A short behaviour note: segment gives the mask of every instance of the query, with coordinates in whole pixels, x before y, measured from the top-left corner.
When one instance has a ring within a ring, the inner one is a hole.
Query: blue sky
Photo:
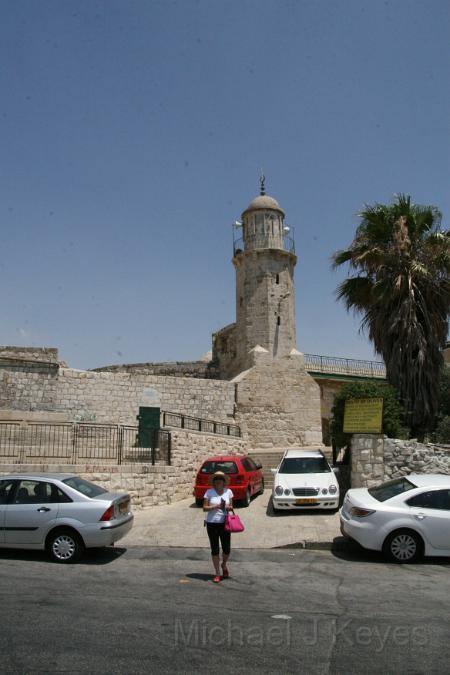
[[[446,1],[304,0],[162,0],[0,0],[0,180],[1,250],[0,260],[1,344],[57,346],[70,366],[85,368],[121,362],[195,359],[210,348],[210,333],[235,320],[231,225],[257,192],[259,167],[264,167],[268,190],[286,210],[288,224],[295,226],[298,261],[296,274],[298,347],[304,352],[371,359],[372,347],[358,332],[359,323],[334,299],[334,289],[344,274],[330,271],[330,253],[350,242],[358,221],[355,215],[364,203],[389,201],[396,192],[410,192],[415,202],[438,204],[447,224],[450,204],[448,133],[450,90],[448,83],[449,6]]]

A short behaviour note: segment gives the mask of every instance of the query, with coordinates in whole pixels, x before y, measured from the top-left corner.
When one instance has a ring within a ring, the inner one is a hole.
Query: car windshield
[[[71,478],[64,479],[63,482],[70,487],[74,489],[84,495],[92,498],[98,496],[107,492],[107,490],[101,487],[83,479],[78,477],[69,477]]]
[[[238,471],[236,463],[232,461],[208,461],[203,464],[201,469],[201,473],[207,474],[211,474],[217,471],[221,471],[226,474],[231,474],[238,473]]]
[[[324,457],[319,457],[289,458],[290,457],[283,459],[278,473],[289,474],[312,474],[329,472],[332,470]]]
[[[387,501],[391,498],[415,488],[416,486],[407,479],[405,478],[399,478],[383,483],[379,486],[368,489],[369,494],[376,499],[381,502]]]

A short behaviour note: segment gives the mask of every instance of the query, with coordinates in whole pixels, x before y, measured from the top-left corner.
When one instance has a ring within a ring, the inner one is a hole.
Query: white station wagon
[[[376,487],[352,489],[347,492],[340,514],[341,528],[343,535],[355,540],[366,549],[380,551],[392,562],[403,563],[416,562],[422,555],[431,556],[450,556],[450,476],[441,474],[411,474],[404,477],[388,481]]]
[[[272,469],[274,476],[274,482],[272,496],[273,511],[308,508],[317,509],[337,509],[339,504],[339,487],[336,475],[322,452],[318,449],[302,448],[293,448],[286,451],[277,469]]]
[[[72,474],[58,474],[33,474],[4,476],[0,477],[0,547],[31,549],[47,549],[54,561],[65,563],[75,562],[81,555],[84,548],[109,546],[126,535],[132,526],[133,518],[130,508],[130,496],[126,493],[109,493],[103,488]]]

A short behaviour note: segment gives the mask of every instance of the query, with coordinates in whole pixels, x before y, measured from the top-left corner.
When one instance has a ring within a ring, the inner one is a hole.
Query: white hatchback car
[[[272,469],[274,476],[274,482],[272,496],[273,510],[302,509],[308,508],[317,509],[337,509],[339,504],[339,487],[336,475],[322,452],[318,449],[301,448],[287,449],[277,469]]]
[[[355,540],[366,549],[380,551],[392,562],[403,563],[416,562],[422,555],[433,556],[450,556],[450,476],[439,474],[411,474],[404,477],[388,481],[376,487],[352,489],[347,492],[340,514],[341,530],[343,535]]]

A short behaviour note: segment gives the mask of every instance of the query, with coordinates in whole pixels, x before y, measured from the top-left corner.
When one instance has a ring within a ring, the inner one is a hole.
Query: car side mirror
[[[338,474],[340,470],[339,467],[333,467],[332,469],[335,474]]]
[[[272,474],[276,474],[277,470],[276,468],[271,468],[270,470]]]
[[[256,469],[260,469],[262,468],[262,464],[260,463],[256,463],[256,465],[255,463]]]

